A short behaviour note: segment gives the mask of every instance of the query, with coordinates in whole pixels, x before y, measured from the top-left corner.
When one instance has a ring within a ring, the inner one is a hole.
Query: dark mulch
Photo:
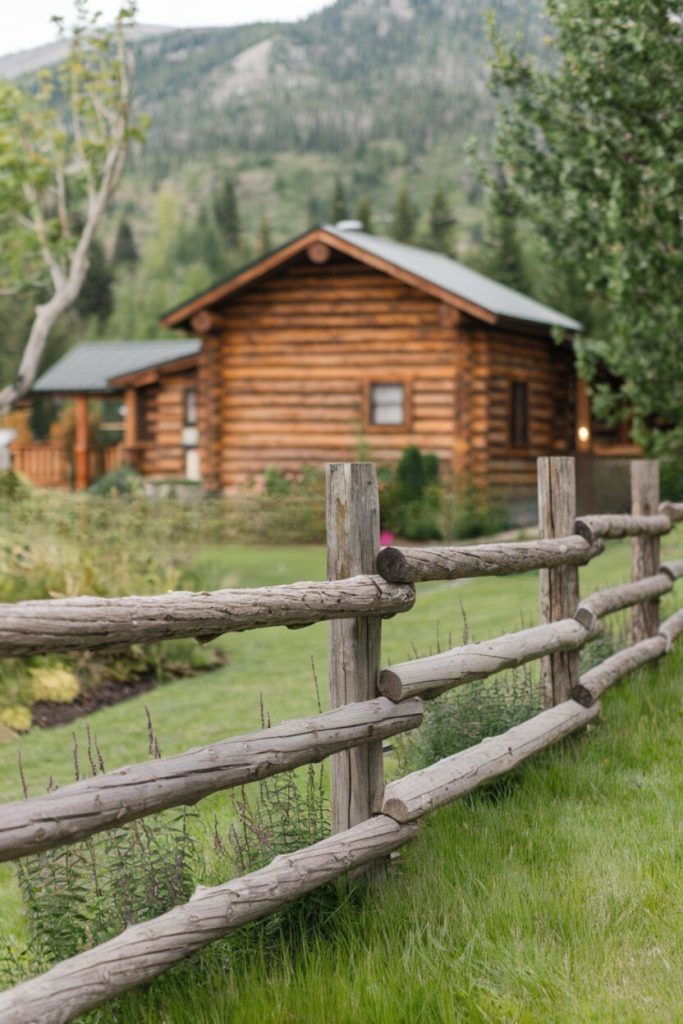
[[[89,714],[103,707],[109,707],[132,698],[157,686],[156,676],[149,675],[137,678],[130,682],[105,681],[93,690],[79,695],[73,703],[67,704],[56,702],[42,701],[34,703],[31,710],[34,726],[46,728],[62,725]]]
[[[110,707],[156,688],[159,684],[156,672],[137,676],[126,682],[106,680],[98,684],[97,687],[82,693],[70,704],[45,701],[35,702],[31,708],[33,725],[43,728],[48,728],[66,724],[104,707]],[[213,651],[215,660],[214,664],[198,670],[172,670],[168,673],[176,678],[182,678],[219,668],[229,660],[227,654],[218,648]]]

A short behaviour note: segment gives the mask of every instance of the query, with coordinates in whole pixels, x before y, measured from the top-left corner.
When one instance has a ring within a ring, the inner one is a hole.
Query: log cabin
[[[463,475],[505,496],[511,504],[526,503],[535,491],[537,456],[553,454],[637,455],[633,445],[592,421],[586,390],[576,376],[572,340],[582,326],[572,318],[491,279],[442,254],[368,234],[353,223],[314,228],[163,315],[163,326],[193,334],[185,341],[89,343],[75,348],[38,380],[33,391],[77,396],[76,486],[87,484],[87,396],[120,394],[126,412],[121,457],[150,480],[200,479],[206,491],[232,493],[261,482],[271,465],[294,477],[307,467],[364,457],[394,463],[409,444],[438,455],[443,475]],[[97,387],[88,379],[97,361]]]
[[[197,426],[197,367],[201,344],[197,339],[86,342],[76,345],[37,379],[32,388],[32,396],[46,395],[75,401],[75,410],[72,452],[57,442],[15,443],[10,447],[13,467],[23,473],[36,485],[84,488],[101,473],[125,462],[150,479],[169,478],[199,480],[199,464]],[[124,414],[110,424],[115,440],[122,433],[122,442],[100,447],[94,445],[90,409],[92,400],[107,401]]]
[[[567,453],[589,443],[589,421],[577,422],[579,398],[571,338],[582,328],[578,322],[441,254],[365,233],[353,224],[316,227],[164,315],[164,326],[190,331],[202,340],[198,385],[201,474],[207,489],[231,493],[262,477],[269,465],[295,475],[305,466],[357,458],[359,449],[378,462],[395,462],[409,444],[437,454],[444,472],[467,475],[514,498],[534,491],[536,456]]]

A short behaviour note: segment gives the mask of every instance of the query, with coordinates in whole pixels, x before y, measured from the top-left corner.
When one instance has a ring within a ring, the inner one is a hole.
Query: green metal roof
[[[342,229],[329,225],[324,225],[324,230],[339,238],[352,243],[365,251],[461,298],[465,299],[501,318],[564,328],[573,331],[582,330],[582,325],[578,321],[480,273],[443,254],[370,234],[354,229]]]
[[[159,366],[178,359],[197,354],[201,348],[201,342],[196,339],[171,339],[169,340],[84,342],[71,349],[37,379],[31,390],[35,393],[106,393],[112,391],[109,381],[121,375]]]

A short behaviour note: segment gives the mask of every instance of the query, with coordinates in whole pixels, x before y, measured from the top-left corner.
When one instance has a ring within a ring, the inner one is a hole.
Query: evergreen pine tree
[[[113,273],[107,261],[102,244],[98,239],[94,239],[89,249],[89,265],[85,280],[76,303],[77,311],[84,317],[95,316],[101,326],[108,318],[114,309],[113,282]]]
[[[392,232],[393,237],[399,241],[410,242],[414,236],[418,213],[410,192],[409,186],[405,184],[399,191],[394,212]]]
[[[112,258],[112,264],[115,266],[122,264],[134,265],[139,259],[139,255],[131,227],[127,219],[124,216],[119,223]]]
[[[448,254],[453,254],[453,239],[455,219],[451,212],[446,193],[442,186],[438,186],[433,195],[429,213],[429,244],[432,249]]]
[[[213,210],[215,221],[220,236],[229,248],[239,248],[241,236],[241,226],[237,195],[233,178],[226,177],[214,197]]]
[[[497,280],[521,291],[527,291],[529,287],[521,243],[519,238],[518,219],[519,208],[518,201],[509,184],[501,168],[491,187],[488,222],[488,249],[487,270]]]
[[[359,201],[357,209],[357,218],[363,225],[363,230],[368,233],[373,234],[373,220],[372,209],[370,201],[367,197],[362,197]]]
[[[340,176],[336,176],[334,186],[330,209],[331,213],[331,220],[333,224],[348,218],[348,208],[346,194],[343,182]]]

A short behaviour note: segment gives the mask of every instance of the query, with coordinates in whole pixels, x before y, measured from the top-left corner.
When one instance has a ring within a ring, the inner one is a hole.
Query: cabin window
[[[137,391],[137,426],[138,440],[144,442],[155,441],[155,424],[154,424],[156,408],[156,387],[152,385],[140,387]]]
[[[528,387],[527,382],[517,381],[512,381],[510,391],[510,420],[509,429],[511,447],[523,447],[529,445],[529,410]]]
[[[193,388],[186,390],[184,394],[184,426],[196,426],[198,422],[198,409],[197,390]]]
[[[404,385],[399,383],[375,383],[370,386],[369,416],[370,424],[380,426],[402,426],[405,422],[405,392]]]

